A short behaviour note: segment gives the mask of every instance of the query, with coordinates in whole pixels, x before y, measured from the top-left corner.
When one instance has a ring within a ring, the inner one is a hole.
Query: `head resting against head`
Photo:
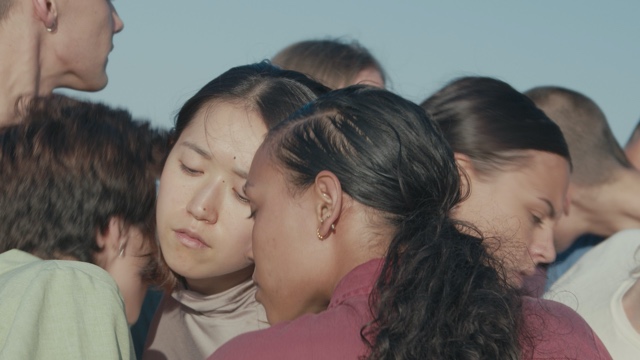
[[[460,205],[456,212],[457,217],[475,224],[490,240],[486,243],[495,248],[496,256],[504,261],[514,285],[522,285],[522,277],[533,272],[537,263],[547,263],[554,260],[553,226],[565,208],[570,159],[568,147],[559,127],[555,124],[525,96],[502,81],[485,77],[464,77],[453,81],[423,102],[422,106],[440,126],[445,137],[455,153],[459,165],[469,182],[470,197]],[[554,177],[548,176],[552,170]]]
[[[127,269],[132,272],[121,274],[123,278],[114,277],[124,297],[129,321],[134,322],[143,299],[136,296],[144,293],[147,284],[155,280],[154,208],[155,196],[155,180],[149,168],[150,144],[144,141],[127,111],[111,109],[104,105],[77,101],[58,95],[42,98],[34,98],[23,115],[22,123],[4,128],[0,135],[0,208],[0,231],[3,235],[0,244],[0,253],[16,248],[44,259],[71,259],[98,264],[112,274],[111,269]],[[122,284],[136,282],[129,291]]]
[[[624,150],[626,156],[629,161],[635,168],[640,170],[640,122],[639,120],[631,135],[626,145]]]
[[[457,226],[463,225],[450,219],[448,215],[461,198],[460,182],[453,154],[437,126],[420,107],[387,91],[370,87],[352,86],[320,97],[271,130],[255,157],[247,184],[247,191],[255,216],[252,251],[256,262],[254,277],[259,284],[260,301],[264,304],[270,319],[290,311],[301,304],[292,304],[290,298],[296,298],[302,303],[327,292],[319,279],[334,276],[337,264],[349,257],[365,261],[373,256],[387,256],[371,302],[375,321],[363,329],[373,358],[384,358],[392,353],[399,358],[411,357],[410,354],[426,354],[436,358],[448,357],[463,358],[458,340],[464,341],[467,355],[491,347],[497,357],[517,353],[516,337],[504,328],[497,331],[504,337],[499,345],[495,337],[474,325],[499,320],[513,325],[516,321],[504,310],[517,302],[503,286],[502,279],[479,239],[459,233]],[[309,201],[318,214],[308,221],[274,218],[274,203],[295,206],[295,213],[302,212],[296,204]],[[278,242],[291,237],[289,244],[297,243],[314,254],[314,260],[268,250],[274,234],[269,235],[269,229],[276,229]],[[273,177],[263,170],[264,165],[280,172],[287,194],[270,200],[265,184],[271,184]],[[342,243],[355,243],[345,251],[316,250],[316,242],[330,242],[339,237]],[[470,294],[487,290],[502,297],[500,301],[479,301]],[[372,248],[383,248],[379,254],[366,254]],[[336,279],[328,285],[330,294]],[[324,264],[317,264],[317,258],[324,259]]]
[[[176,118],[170,141],[172,146],[179,142],[186,129],[195,126],[204,126],[201,131],[206,134],[207,142],[214,141],[216,134],[208,135],[207,126],[212,122],[234,121],[238,119],[217,119],[208,115],[217,106],[232,105],[249,113],[257,115],[261,123],[258,130],[264,132],[274,126],[304,104],[329,91],[327,87],[298,72],[280,69],[263,60],[263,62],[235,67],[225,72],[208,83],[183,105]],[[162,249],[164,253],[160,262],[165,265],[164,288],[174,289],[179,281],[188,281],[190,276],[186,270],[181,269],[179,259],[172,262],[172,256],[167,249]],[[165,226],[160,219],[166,216],[173,216],[173,211],[179,207],[177,202],[169,200],[172,182],[160,187],[158,206],[158,226]],[[188,267],[197,267],[198,277],[211,276],[218,271],[215,264],[208,264],[213,269],[205,269],[192,263]],[[238,237],[246,231],[242,229],[236,229],[226,237]],[[244,239],[210,239],[214,242],[234,241],[239,243]],[[228,219],[236,216],[235,210],[227,207]],[[250,142],[248,134],[238,134],[240,141],[246,138],[246,143]],[[247,221],[247,239],[250,239],[251,223]],[[164,231],[159,231],[160,244],[163,243]],[[164,171],[170,174],[174,170],[166,167]],[[245,257],[243,253],[232,255],[236,257]],[[247,268],[252,264],[245,259]],[[243,213],[238,218],[248,215]],[[180,199],[188,202],[191,199]],[[173,158],[170,154],[168,162]],[[220,255],[212,254],[213,258]],[[229,204],[222,203],[221,207]],[[249,210],[242,207],[243,211]]]
[[[326,40],[308,40],[295,43],[282,50],[271,59],[274,64],[285,69],[294,70],[308,75],[333,89],[339,88],[360,83],[385,88],[386,74],[379,62],[372,56],[370,52],[356,41],[346,42],[339,39],[328,39]]]
[[[613,135],[606,118],[601,110],[591,99],[580,93],[569,89],[552,86],[541,86],[529,90],[524,93],[560,127],[567,141],[573,159],[573,172],[571,176],[571,183],[580,186],[596,186],[604,184],[614,179],[621,169],[626,169],[631,167],[620,146]]]

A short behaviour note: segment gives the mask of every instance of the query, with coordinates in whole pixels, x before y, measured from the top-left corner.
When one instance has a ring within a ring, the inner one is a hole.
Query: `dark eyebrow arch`
[[[556,216],[556,212],[554,207],[550,201],[546,199],[542,198],[539,199],[541,200],[547,204],[549,212],[548,211],[550,218],[555,218]]]
[[[184,141],[181,145],[186,147],[192,150],[203,157],[208,160],[212,160],[212,155],[208,152],[195,144],[188,142]]]

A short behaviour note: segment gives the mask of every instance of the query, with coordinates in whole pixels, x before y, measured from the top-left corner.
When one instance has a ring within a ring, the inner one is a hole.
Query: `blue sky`
[[[588,0],[495,1],[363,0],[264,0],[218,0],[154,1],[116,0],[114,4],[125,23],[124,31],[114,37],[115,49],[110,55],[108,69],[110,81],[106,89],[93,94],[70,92],[74,95],[129,109],[136,117],[148,119],[158,126],[171,128],[175,113],[185,101],[207,82],[231,67],[269,58],[286,45],[296,41],[313,38],[342,37],[357,39],[377,57],[389,73],[391,90],[418,103],[453,78],[466,75],[496,76],[522,91],[538,85],[559,85],[579,91],[592,98],[602,107],[618,140],[624,144],[640,116],[640,1],[622,0],[611,2]]]

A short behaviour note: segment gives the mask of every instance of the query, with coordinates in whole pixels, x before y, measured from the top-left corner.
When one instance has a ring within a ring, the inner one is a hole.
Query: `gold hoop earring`
[[[318,228],[317,231],[317,236],[319,240],[323,240],[326,238],[320,234],[320,228]]]
[[[51,26],[47,27],[46,28],[47,32],[51,33],[52,32],[55,30],[56,26],[56,22],[54,21]]]

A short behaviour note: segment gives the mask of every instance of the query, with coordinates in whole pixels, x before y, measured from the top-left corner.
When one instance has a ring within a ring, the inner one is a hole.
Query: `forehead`
[[[203,147],[212,151],[214,156],[221,152],[231,152],[239,156],[249,157],[249,162],[264,138],[267,129],[259,114],[241,105],[225,102],[216,102],[205,106],[197,112],[192,120],[179,137],[179,141],[185,141],[194,142]]]
[[[246,184],[247,189],[252,188],[260,189],[261,188],[269,188],[270,192],[278,189],[278,193],[287,189],[284,175],[282,171],[273,160],[269,150],[269,145],[262,144],[257,151],[252,161]]]
[[[562,211],[564,199],[566,196],[569,184],[570,168],[568,161],[559,155],[541,151],[530,150],[528,156],[524,164],[516,169],[506,170],[503,175],[503,179],[511,183],[521,195],[529,195],[548,199],[553,205],[557,211]]]

